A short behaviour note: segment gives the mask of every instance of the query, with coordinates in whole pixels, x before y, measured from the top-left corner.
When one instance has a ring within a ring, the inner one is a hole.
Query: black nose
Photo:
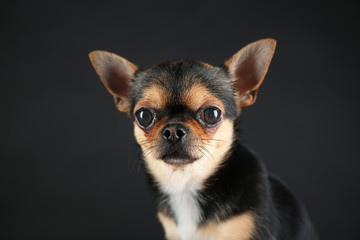
[[[187,135],[188,131],[187,127],[181,124],[170,124],[166,126],[162,131],[163,138],[169,143],[174,143],[179,141],[185,137]]]

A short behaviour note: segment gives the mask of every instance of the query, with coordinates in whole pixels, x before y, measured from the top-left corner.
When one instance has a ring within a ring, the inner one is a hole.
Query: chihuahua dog
[[[277,178],[269,175],[263,165],[242,143],[239,137],[239,116],[243,108],[252,105],[256,99],[259,87],[264,79],[275,50],[276,41],[272,39],[264,39],[248,45],[235,54],[221,66],[214,66],[200,61],[188,60],[168,61],[145,70],[139,69],[136,65],[121,57],[105,51],[94,51],[89,54],[91,62],[102,82],[113,97],[119,111],[127,113],[133,121],[135,138],[141,149],[142,161],[151,187],[155,193],[158,206],[158,217],[163,227],[167,240],[209,240],[282,239],[286,240],[303,239],[318,239],[304,207]]]

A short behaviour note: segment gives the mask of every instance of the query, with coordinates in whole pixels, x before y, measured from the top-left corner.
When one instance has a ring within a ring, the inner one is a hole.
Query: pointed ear
[[[119,111],[128,113],[130,109],[129,97],[129,93],[132,83],[133,78],[135,73],[138,69],[135,65],[123,58],[115,54],[109,52],[103,51],[94,51],[89,54],[90,60],[97,73],[105,87],[113,96],[117,107]]]
[[[238,103],[238,109],[248,106],[252,105],[256,99],[259,87],[263,81],[266,74],[275,50],[276,45],[276,41],[273,39],[263,39],[250,44],[245,47],[238,52],[227,61],[225,65],[232,76],[234,82],[234,86],[239,98]]]

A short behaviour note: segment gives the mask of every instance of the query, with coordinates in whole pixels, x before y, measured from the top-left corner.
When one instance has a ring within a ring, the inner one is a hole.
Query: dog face
[[[231,123],[236,115],[236,108],[229,76],[223,69],[215,67],[197,61],[174,61],[161,64],[137,76],[133,89],[131,93],[132,98],[130,111],[134,120],[135,134],[137,141],[141,146],[146,159],[150,158],[162,161],[174,167],[181,167],[203,158],[212,158],[215,153],[215,147],[222,145],[221,141],[227,142],[228,146],[232,141],[232,128],[225,131],[221,130]]]
[[[275,40],[266,39],[250,44],[241,50],[220,67],[213,66],[199,61],[172,61],[163,63],[146,70],[140,70],[133,64],[123,58],[111,53],[100,51],[90,52],[90,58],[94,67],[108,91],[113,95],[117,107],[120,111],[128,113],[133,120],[135,137],[142,150],[143,156],[147,167],[159,181],[165,180],[177,170],[191,171],[191,176],[197,175],[201,179],[209,175],[226,159],[226,155],[230,152],[234,137],[234,123],[242,108],[254,103],[257,95],[258,89],[265,76],[275,48]],[[176,181],[183,179],[183,176],[178,179]]]

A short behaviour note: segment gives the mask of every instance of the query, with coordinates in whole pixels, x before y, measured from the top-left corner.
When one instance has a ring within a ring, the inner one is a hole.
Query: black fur
[[[260,239],[267,240],[272,239],[283,240],[295,239],[308,240],[318,239],[305,209],[278,179],[269,175],[265,168],[252,152],[247,149],[241,142],[239,138],[239,118],[237,117],[233,85],[230,80],[226,67],[218,67],[210,68],[196,61],[174,61],[161,64],[146,71],[138,71],[135,76],[131,94],[131,113],[137,101],[142,97],[142,92],[151,85],[155,84],[164,88],[169,95],[171,102],[161,114],[170,118],[185,114],[190,117],[194,117],[192,112],[187,109],[178,99],[188,89],[193,85],[195,80],[206,87],[223,102],[226,110],[226,117],[234,122],[234,129],[237,136],[229,153],[227,159],[218,171],[207,180],[205,184],[206,188],[199,193],[199,202],[202,212],[202,221],[200,225],[210,220],[222,221],[232,216],[250,211],[255,215],[256,232],[252,239]],[[147,173],[148,180],[155,194],[158,203],[159,211],[172,218],[173,213],[168,203],[168,196],[158,188],[155,181],[151,175]],[[187,76],[195,76],[190,78]]]

